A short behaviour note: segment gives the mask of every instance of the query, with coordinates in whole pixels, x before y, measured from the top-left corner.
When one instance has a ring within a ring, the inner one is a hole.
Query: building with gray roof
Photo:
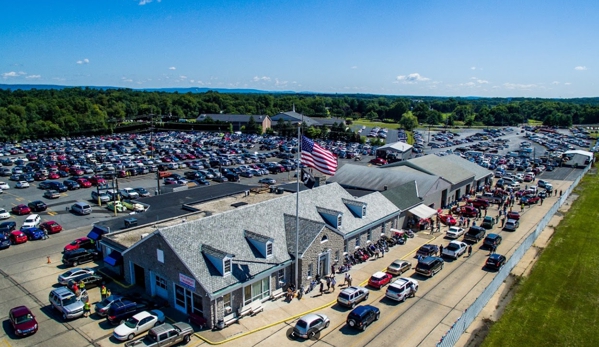
[[[257,124],[262,127],[263,132],[272,127],[272,121],[270,117],[266,115],[248,115],[226,114],[201,114],[196,120],[199,122],[206,121],[207,119],[211,119],[215,121],[219,121],[229,123],[231,123],[234,131],[239,131],[242,127],[247,125],[251,117],[252,117]]]
[[[265,301],[274,292],[295,281],[294,262],[298,264],[299,285],[306,286],[312,277],[329,275],[333,264],[343,260],[343,253],[376,241],[383,235],[391,236],[391,228],[397,228],[400,209],[380,192],[374,192],[362,197],[354,197],[339,185],[334,183],[299,192],[299,205],[296,205],[297,194],[278,196],[271,199],[194,219],[183,220],[179,223],[163,227],[158,226],[152,231],[138,236],[139,240],[122,252],[125,281],[141,286],[150,294],[165,298],[175,308],[183,312],[193,312],[206,318],[211,328],[217,321],[256,301]],[[296,207],[299,212],[299,233],[296,233]],[[105,238],[115,238],[120,236],[109,234]]]

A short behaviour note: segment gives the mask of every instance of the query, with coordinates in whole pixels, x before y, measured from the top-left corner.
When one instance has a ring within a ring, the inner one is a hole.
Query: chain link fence
[[[591,166],[589,164],[570,186],[553,205],[548,212],[537,225],[536,229],[529,235],[515,251],[505,264],[496,275],[492,282],[486,288],[470,307],[468,307],[441,339],[437,344],[437,347],[450,347],[454,346],[464,332],[479,314],[509,275],[514,266],[518,264],[524,255],[534,243],[554,215],[563,204],[576,186],[578,185],[583,176],[587,173]]]

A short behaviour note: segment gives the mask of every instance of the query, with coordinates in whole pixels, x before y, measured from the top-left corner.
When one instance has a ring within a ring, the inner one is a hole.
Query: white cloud
[[[17,77],[20,75],[17,72],[13,71],[10,72],[4,73],[3,72],[2,77],[5,79],[13,77]]]
[[[471,70],[476,70],[476,68],[477,67],[473,66],[472,65]]]
[[[86,58],[82,60],[79,60],[75,63],[80,65],[85,64],[89,64],[89,62],[90,62],[88,58]]]
[[[143,6],[152,2],[154,1],[152,0],[140,0],[138,4],[141,6]],[[162,0],[157,0],[158,3],[162,2],[160,1]]]
[[[563,84],[566,85],[568,86],[572,84],[573,83],[567,82]]]
[[[550,84],[555,85],[557,85],[561,83],[558,81],[554,81]]]
[[[356,69],[359,67],[356,66],[352,66],[351,69]]]
[[[184,80],[187,79],[187,76],[181,75],[179,78]]]
[[[41,78],[41,75],[30,75],[28,76],[24,77],[27,79],[37,79]]]
[[[255,76],[253,79],[254,82],[263,81],[270,81],[271,79],[270,77],[264,76],[261,77]]]
[[[176,70],[176,67],[172,66],[172,67],[167,68],[170,70]]]
[[[411,73],[413,74],[405,75],[400,75],[396,77],[396,80],[400,82],[408,84],[426,81],[428,81],[431,79],[426,77],[422,76],[418,73]]]
[[[477,79],[476,81],[480,84],[488,84],[489,82],[487,80]]]
[[[504,83],[503,86],[507,89],[512,89],[510,90],[516,89],[525,90],[529,90],[538,86],[534,84],[524,84],[508,83]]]
[[[585,66],[576,66],[574,69],[578,71],[582,71],[587,70],[587,67]]]
[[[288,84],[288,81],[279,81],[278,78],[275,78],[275,85],[278,86],[284,86]]]

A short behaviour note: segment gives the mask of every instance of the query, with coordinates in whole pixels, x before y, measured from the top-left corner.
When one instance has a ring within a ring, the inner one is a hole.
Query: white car
[[[87,274],[94,274],[96,270],[89,268],[73,268],[68,271],[58,276],[57,281],[62,285],[67,285],[70,280],[79,276]]]
[[[15,186],[15,188],[26,188],[30,187],[29,183],[25,181],[19,181]]]
[[[120,192],[123,197],[129,199],[135,199],[139,198],[139,194],[132,188],[123,188]]]
[[[451,241],[447,246],[443,248],[442,255],[443,256],[451,257],[452,258],[457,259],[466,252],[467,248],[468,248],[468,244],[465,243],[460,241]]]
[[[131,340],[136,336],[145,332],[157,325],[162,324],[165,320],[164,313],[158,310],[152,310],[150,311],[144,311],[139,313],[128,319],[123,323],[115,328],[113,335],[117,340],[124,341]]]
[[[8,183],[0,181],[0,189],[7,190],[5,189],[10,189],[10,187]]]
[[[418,281],[411,278],[402,278],[404,277],[398,279],[389,285],[386,291],[385,296],[390,299],[402,302],[406,300],[409,297],[413,296],[418,290]]]
[[[0,219],[6,219],[10,218],[10,216],[9,212],[2,208],[0,208]]]
[[[447,230],[446,235],[447,238],[456,239],[460,238],[465,232],[465,229],[457,226],[452,226]]]

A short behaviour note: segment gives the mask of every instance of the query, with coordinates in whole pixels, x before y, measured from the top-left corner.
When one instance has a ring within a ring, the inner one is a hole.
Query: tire
[[[354,301],[351,305],[351,307],[353,310],[356,306],[356,304]]]
[[[136,336],[134,335],[136,334],[132,333],[128,335],[127,340],[131,340]]]
[[[72,264],[74,268],[75,267],[79,264],[78,261],[74,261]]]
[[[400,301],[402,303],[406,301],[406,295],[404,295]]]
[[[316,333],[314,330],[308,333],[308,337],[309,339],[313,338],[316,334]]]
[[[369,296],[369,294],[366,294],[364,298],[364,302],[366,300],[368,300]]]
[[[325,327],[325,329],[329,327],[330,323],[330,321],[328,321],[325,325],[324,329]]]
[[[188,334],[189,335],[185,335],[183,339],[184,344],[186,344],[190,342],[191,338],[192,337]]]
[[[362,325],[361,330],[364,331],[365,331],[368,325],[367,324],[363,324],[365,325]]]
[[[63,313],[62,316],[63,320],[66,320],[64,321],[68,320],[67,314],[65,313]]]
[[[380,312],[378,313],[377,314],[375,318],[375,320],[379,320],[380,318]]]
[[[356,326],[356,322],[353,320],[349,320],[348,323],[350,327],[354,327]]]

